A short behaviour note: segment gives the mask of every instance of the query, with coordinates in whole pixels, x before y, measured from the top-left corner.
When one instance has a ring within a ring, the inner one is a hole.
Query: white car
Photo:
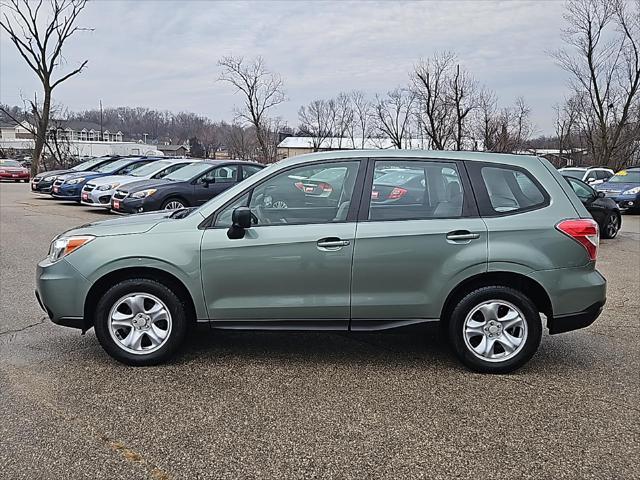
[[[613,170],[602,167],[567,167],[559,169],[559,171],[563,176],[569,176],[581,180],[590,185],[594,185],[606,182],[611,177],[616,173]]]
[[[111,198],[116,189],[128,183],[148,179],[157,179],[162,178],[172,172],[192,163],[199,161],[195,159],[178,159],[173,158],[158,160],[146,164],[133,170],[127,175],[113,175],[92,179],[83,188],[81,192],[81,204],[86,206],[103,208],[107,209],[111,209]]]

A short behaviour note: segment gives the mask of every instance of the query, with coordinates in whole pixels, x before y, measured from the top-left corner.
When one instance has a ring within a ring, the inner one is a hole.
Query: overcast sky
[[[297,111],[300,105],[317,98],[331,97],[342,91],[357,89],[373,94],[407,83],[408,73],[417,60],[443,50],[455,51],[462,64],[482,83],[496,91],[502,104],[510,104],[519,96],[524,96],[531,107],[538,134],[553,132],[553,104],[561,101],[566,93],[566,76],[547,54],[561,45],[563,1],[445,2],[299,2],[129,1],[97,0],[89,3],[78,25],[94,28],[93,32],[78,33],[65,49],[66,70],[88,58],[89,64],[83,73],[58,87],[54,93],[55,101],[75,110],[95,108],[101,99],[105,106],[140,106],[177,111],[191,111],[217,119],[232,120],[234,106],[242,101],[227,84],[215,81],[219,75],[217,60],[224,55],[263,56],[268,67],[283,76],[288,101],[275,112],[293,126],[297,126]],[[21,104],[19,95],[31,96],[37,88],[34,76],[3,36],[0,40],[0,103]]]

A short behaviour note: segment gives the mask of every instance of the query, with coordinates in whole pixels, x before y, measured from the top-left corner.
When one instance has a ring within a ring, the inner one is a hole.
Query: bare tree
[[[274,138],[274,133],[268,130],[271,122],[268,116],[270,109],[286,101],[281,77],[269,71],[266,67],[262,58],[258,57],[252,61],[246,61],[241,57],[226,56],[222,58],[218,63],[222,70],[219,80],[228,82],[244,95],[244,107],[237,112],[238,117],[247,121],[253,126],[260,149],[262,161],[268,163],[275,160],[275,148],[268,143]]]
[[[412,85],[418,99],[416,113],[421,129],[427,136],[434,148],[442,150],[451,148],[457,150],[465,148],[467,139],[471,133],[470,116],[471,112],[478,107],[478,91],[477,83],[468,72],[461,68],[453,53],[446,52],[436,55],[430,60],[422,60],[416,65],[412,74]]]
[[[384,97],[376,96],[376,102],[374,108],[377,127],[380,132],[391,140],[395,148],[401,149],[405,147],[407,142],[411,137],[410,127],[413,114],[413,106],[415,99],[414,93],[407,89],[401,88],[397,88],[387,93]]]
[[[448,90],[450,86],[449,72],[455,64],[455,56],[449,52],[437,55],[432,59],[419,61],[412,74],[413,89],[417,98],[417,118],[421,126],[434,148],[438,150],[444,150],[448,148],[454,135],[454,122],[453,111]]]
[[[37,173],[46,139],[50,115],[53,90],[60,84],[81,72],[87,64],[87,60],[83,61],[80,66],[56,78],[53,77],[63,62],[62,51],[65,44],[76,32],[89,29],[77,27],[76,21],[86,4],[86,0],[50,0],[48,12],[42,9],[43,0],[33,4],[27,0],[5,0],[0,5],[4,11],[0,22],[0,26],[5,32],[31,70],[35,72],[42,86],[42,103],[38,101],[37,96],[29,103],[36,123],[35,145],[31,170],[33,176]]]
[[[336,105],[334,100],[314,100],[307,105],[300,107],[298,114],[300,125],[300,130],[307,132],[312,139],[313,151],[318,151],[326,140],[332,136],[336,123]]]
[[[570,83],[575,97],[580,99],[581,110],[579,116],[580,126],[587,139],[587,144],[594,161],[598,164],[621,168],[629,161],[628,151],[640,136],[639,121],[637,115],[640,93],[640,0],[634,2],[621,0],[569,0],[564,17],[567,25],[564,31],[564,40],[568,47],[553,54],[558,64],[571,75]]]
[[[559,152],[559,156],[562,158],[565,152],[569,154],[573,153],[574,146],[575,146],[574,140],[576,126],[578,119],[578,103],[575,98],[568,98],[563,105],[555,104],[554,109],[556,115],[555,124],[555,131]]]
[[[533,126],[530,120],[530,109],[522,97],[517,98],[513,106],[504,108],[499,110],[496,97],[492,91],[484,90],[478,98],[478,108],[474,118],[475,139],[480,141],[484,150],[494,152],[511,153],[524,150],[533,131]]]
[[[372,130],[373,105],[363,92],[359,91],[353,91],[350,95],[353,114],[353,119],[349,133],[353,148],[365,149],[366,141],[371,137]],[[357,146],[354,138],[358,138],[360,143]]]

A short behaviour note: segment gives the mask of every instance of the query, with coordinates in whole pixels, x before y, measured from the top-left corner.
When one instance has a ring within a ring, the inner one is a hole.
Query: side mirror
[[[248,207],[238,207],[232,211],[232,224],[227,233],[229,239],[239,239],[244,238],[245,232],[246,229],[251,228],[253,215],[251,211]]]

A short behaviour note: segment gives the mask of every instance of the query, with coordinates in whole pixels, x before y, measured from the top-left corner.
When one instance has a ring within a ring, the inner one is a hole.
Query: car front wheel
[[[183,304],[173,291],[163,284],[154,280],[142,278],[124,280],[110,288],[101,298],[97,305],[94,323],[97,338],[104,349],[115,359],[128,365],[139,366],[160,364],[171,357],[182,344],[186,334],[187,326],[186,312]]]
[[[449,320],[448,329],[449,339],[454,351],[463,364],[472,370],[483,373],[509,373],[523,366],[535,353],[541,340],[542,327],[539,313],[531,300],[522,293],[512,288],[501,286],[486,286],[466,294],[454,309]]]
[[[186,206],[184,201],[180,199],[176,198],[170,198],[163,203],[162,208],[164,210],[175,210],[185,208]]]

